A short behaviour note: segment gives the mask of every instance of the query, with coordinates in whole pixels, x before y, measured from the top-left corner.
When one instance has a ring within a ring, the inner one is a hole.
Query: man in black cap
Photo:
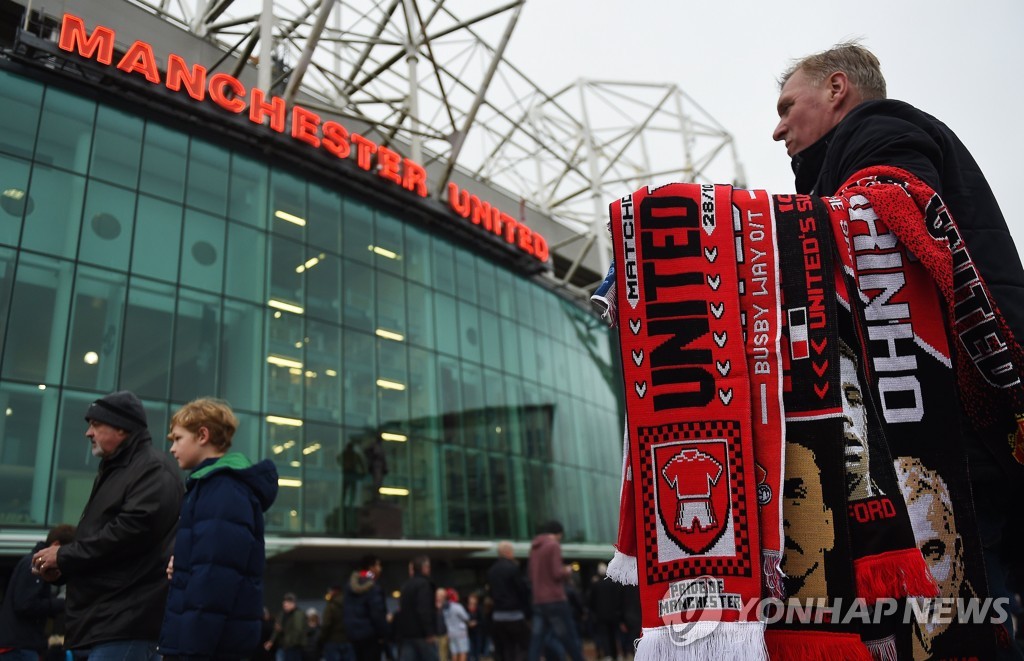
[[[113,658],[129,660],[156,659],[156,646],[162,622],[167,588],[167,567],[172,553],[184,485],[176,465],[168,455],[153,446],[143,405],[135,394],[122,390],[92,402],[85,416],[93,454],[101,459],[91,495],[85,506],[73,543],[39,550],[32,558],[33,571],[48,581],[67,584],[65,645],[77,658],[104,661]]]

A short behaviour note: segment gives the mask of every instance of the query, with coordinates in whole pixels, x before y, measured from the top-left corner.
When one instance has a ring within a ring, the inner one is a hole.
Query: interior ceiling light
[[[404,335],[396,332],[385,330],[386,329],[377,328],[375,332],[376,335],[383,338],[401,342],[404,341]]]
[[[384,379],[377,379],[376,384],[379,387],[383,389],[395,390],[400,391],[404,391],[406,388],[405,384],[397,382]]]
[[[379,246],[369,245],[368,249],[378,255],[391,259],[397,259],[399,258],[398,254],[392,251],[385,248]]]
[[[300,266],[296,267],[295,272],[300,274],[311,268],[316,265],[325,258],[325,253],[321,253],[317,256],[313,257],[309,259]]]
[[[406,435],[402,434],[387,432],[382,432],[381,435],[382,440],[388,441],[399,442],[405,442],[409,439]]]
[[[300,306],[276,299],[268,299],[268,306],[276,309],[294,313],[294,314],[304,314],[304,309]]]
[[[272,354],[267,357],[267,362],[276,366],[301,370],[303,367],[303,363],[297,360],[273,354]]]
[[[267,415],[265,419],[268,423],[278,425],[301,427],[304,422],[300,419],[296,419],[273,415]],[[287,442],[284,447],[288,447]]]
[[[306,220],[300,217],[278,209],[274,214],[276,218],[292,223],[303,228],[306,224]]]

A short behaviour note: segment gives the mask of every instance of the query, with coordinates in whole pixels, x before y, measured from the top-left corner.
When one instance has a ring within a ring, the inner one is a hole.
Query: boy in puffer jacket
[[[254,465],[242,454],[229,451],[239,422],[226,402],[204,397],[186,404],[171,418],[170,431],[171,452],[182,469],[192,471],[187,480],[174,550],[167,572],[171,582],[159,646],[163,659],[244,659],[252,655],[259,644],[263,601],[263,578],[265,558],[263,513],[273,504],[279,486],[275,465],[267,459]]]

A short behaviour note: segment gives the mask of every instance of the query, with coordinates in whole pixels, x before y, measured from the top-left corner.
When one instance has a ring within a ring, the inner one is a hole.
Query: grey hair
[[[837,44],[825,51],[807,56],[794,61],[792,65],[779,79],[780,90],[795,72],[802,70],[812,84],[818,85],[834,72],[843,72],[865,100],[886,99],[886,83],[880,68],[879,59],[856,41],[845,41]]]

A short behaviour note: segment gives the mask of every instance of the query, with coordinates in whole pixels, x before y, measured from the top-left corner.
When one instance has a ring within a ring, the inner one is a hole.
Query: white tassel
[[[674,632],[671,626],[644,628],[636,649],[635,661],[663,661],[669,659],[683,661],[767,661],[768,655],[764,640],[765,625],[761,622],[695,622],[688,628],[678,626]]]
[[[609,561],[606,572],[606,576],[617,583],[624,585],[638,585],[637,557],[627,555],[616,550],[612,559]]]

